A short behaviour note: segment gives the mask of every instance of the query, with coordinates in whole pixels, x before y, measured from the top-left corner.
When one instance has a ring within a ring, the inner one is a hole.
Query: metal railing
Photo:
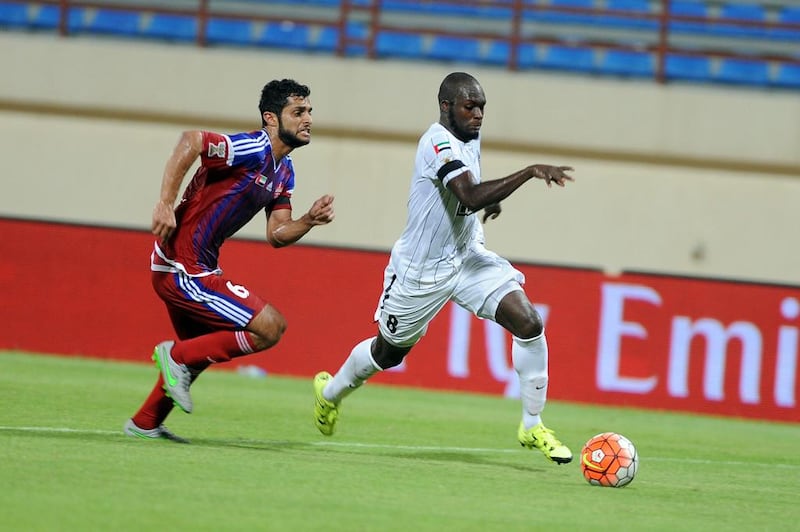
[[[193,17],[197,22],[196,45],[208,46],[208,22],[213,19],[292,23],[339,30],[332,52],[340,56],[352,55],[354,45],[367,57],[377,58],[376,36],[387,33],[466,37],[508,44],[508,54],[504,66],[512,71],[521,69],[519,53],[522,45],[553,45],[596,50],[624,50],[652,54],[654,60],[653,79],[662,83],[668,80],[666,69],[667,57],[673,54],[692,57],[733,58],[777,64],[800,65],[800,22],[759,21],[717,16],[696,16],[673,12],[673,0],[651,0],[648,12],[582,6],[531,0],[356,0],[291,2],[287,1],[230,1],[198,0],[175,2],[168,8],[157,2],[115,1],[40,0],[29,4],[56,5],[60,8],[58,32],[65,37],[71,33],[67,17],[70,9],[135,11]],[[742,28],[762,32],[758,37],[725,36],[713,31],[720,28]],[[354,22],[362,24],[366,30],[362,36],[351,35],[347,28]],[[676,24],[696,24],[700,29],[693,32],[676,31]],[[640,27],[631,29],[625,22],[638,23]],[[614,19],[618,23],[597,23]],[[773,10],[781,7],[772,2]]]

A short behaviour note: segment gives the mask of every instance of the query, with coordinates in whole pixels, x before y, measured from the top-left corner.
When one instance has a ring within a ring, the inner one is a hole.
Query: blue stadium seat
[[[339,43],[339,28],[332,26],[326,26],[319,30],[316,40],[312,43],[312,47],[318,50],[327,50],[331,52],[335,51],[336,47]]]
[[[482,20],[487,19],[491,19],[510,20],[513,12],[511,6],[500,4],[502,5],[481,5],[478,9],[476,16],[477,18]]]
[[[557,45],[550,45],[539,64],[540,67],[581,72],[590,72],[596,70],[594,62],[594,50],[590,48],[579,48]]]
[[[766,22],[766,11],[761,5],[753,4],[728,4],[721,7],[719,14],[719,19],[729,19],[737,21]],[[736,25],[728,25],[714,24],[709,26],[709,31],[714,34],[735,37],[756,37],[765,36],[767,32],[766,28],[740,26]]]
[[[156,13],[152,15],[151,22],[143,29],[143,34],[150,37],[179,42],[192,41],[196,40],[198,36],[198,23],[195,17],[189,16]]]
[[[552,23],[561,24],[589,24],[599,22],[597,16],[593,14],[550,11],[546,10],[542,11],[531,11],[522,18]],[[551,0],[549,5],[553,7],[593,9],[597,7],[594,0]],[[538,3],[530,0],[525,3]]]
[[[340,30],[338,26],[324,26],[316,32],[316,36],[311,34],[307,49],[314,51],[319,51],[332,53],[337,51]],[[363,24],[351,21],[347,23],[346,30],[348,36],[360,39],[366,38],[367,31]],[[366,46],[362,43],[347,43],[345,50],[345,55],[364,55],[366,51]]]
[[[623,28],[644,29],[654,29],[658,27],[658,21],[654,19],[650,20],[610,15],[605,15],[600,18],[603,24],[615,27]],[[649,0],[608,0],[606,5],[607,9],[638,14],[639,15],[653,14]]]
[[[496,40],[491,42],[484,57],[482,58],[482,62],[494,65],[505,65],[509,64],[511,50],[509,42]]]
[[[25,28],[28,24],[28,6],[23,4],[0,2],[0,28]]]
[[[440,35],[433,38],[427,57],[433,59],[450,61],[471,62],[475,63],[480,61],[480,41],[474,38],[462,37]]]
[[[724,58],[721,60],[719,72],[714,76],[714,80],[726,83],[763,86],[768,84],[769,80],[769,67],[768,62],[748,59],[728,58]]]
[[[674,16],[703,17],[708,17],[708,8],[705,2],[689,0],[673,0],[671,3],[670,14]],[[708,24],[704,22],[694,21],[682,21],[672,20],[669,26],[670,30],[675,32],[702,33],[706,31]]]
[[[246,46],[255,44],[253,32],[254,30],[253,23],[246,20],[240,20],[213,18],[208,20],[206,28],[206,39],[209,44],[220,44],[229,45]]]
[[[655,72],[655,61],[652,53],[636,51],[625,50],[607,49],[604,55],[601,68],[603,72],[625,76],[653,77]]]
[[[316,38],[310,45],[311,49],[323,51],[335,52],[338,46],[339,28],[334,26],[325,26],[320,29]]]
[[[665,76],[669,79],[706,82],[711,81],[711,61],[708,57],[698,56],[667,55],[665,62]]]
[[[421,7],[421,3],[419,0],[415,1],[403,0],[381,0],[380,5],[381,9],[386,12],[396,11],[403,12],[418,12]]]
[[[140,12],[104,9],[100,9],[96,13],[93,19],[81,29],[84,31],[101,34],[107,34],[130,37],[135,36],[140,33],[142,20]]]
[[[310,35],[309,27],[304,24],[298,24],[291,22],[269,22],[264,27],[262,34],[256,39],[256,43],[263,46],[293,49],[304,49],[309,45]]]
[[[777,74],[773,83],[778,86],[792,88],[800,88],[800,64],[792,64],[784,63],[779,65]]]
[[[419,4],[418,10],[436,15],[457,16],[463,17],[478,16],[480,13],[480,9],[478,5],[474,4],[456,4],[433,2],[427,2]]]
[[[60,7],[56,5],[41,5],[34,13],[30,20],[29,26],[34,29],[55,30],[59,28],[60,20]],[[84,26],[85,10],[82,8],[76,8],[72,7],[68,8],[67,23],[67,28],[68,32],[75,32]]]
[[[369,35],[369,29],[365,23],[356,21],[348,21],[346,25],[346,37],[357,42],[347,42],[345,49],[345,55],[350,56],[363,56],[367,53],[366,40]]]
[[[786,6],[779,13],[776,22],[788,24],[795,24],[800,25],[800,6]],[[776,28],[769,31],[769,36],[780,39],[800,41],[800,29]]]
[[[520,45],[518,49],[518,67],[521,69],[525,69],[538,67],[541,61],[539,57],[539,49],[536,45],[526,43]]]
[[[423,39],[421,35],[415,33],[387,32],[379,32],[375,41],[375,50],[378,57],[394,57],[420,59],[424,56],[423,43]]]

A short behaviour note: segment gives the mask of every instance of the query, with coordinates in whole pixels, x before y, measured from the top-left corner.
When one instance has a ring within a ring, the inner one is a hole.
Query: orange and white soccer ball
[[[625,437],[617,433],[611,432],[606,432],[597,435],[588,440],[581,451],[581,468],[583,475],[588,482],[593,485],[608,487],[623,487],[630,483],[634,478],[638,470],[639,460],[637,451],[633,443]]]

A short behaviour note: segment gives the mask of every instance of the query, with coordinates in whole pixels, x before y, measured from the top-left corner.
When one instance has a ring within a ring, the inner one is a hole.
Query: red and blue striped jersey
[[[218,270],[219,250],[225,240],[234,234],[254,217],[259,211],[264,210],[267,217],[275,209],[291,209],[291,198],[294,187],[294,172],[291,158],[287,155],[278,164],[273,159],[271,143],[265,130],[229,135],[203,131],[203,147],[200,166],[187,186],[181,201],[175,210],[177,227],[167,241],[160,243],[160,260],[154,255],[154,262],[180,270],[190,275],[205,275]]]

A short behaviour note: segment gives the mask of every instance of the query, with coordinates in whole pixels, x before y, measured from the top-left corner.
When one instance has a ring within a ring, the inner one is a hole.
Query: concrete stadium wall
[[[800,256],[796,233],[800,223],[800,99],[796,93],[672,85],[538,73],[516,73],[464,65],[374,61],[251,50],[217,49],[0,32],[0,153],[3,163],[0,215],[146,229],[158,191],[163,165],[182,129],[201,128],[232,132],[260,127],[257,104],[260,87],[272,78],[292,77],[311,86],[315,120],[313,144],[292,154],[298,171],[295,210],[305,209],[319,194],[335,193],[338,217],[332,225],[312,231],[306,243],[388,250],[404,224],[407,193],[417,136],[438,117],[435,95],[441,78],[452,70],[468,70],[480,79],[488,95],[483,154],[484,179],[498,178],[533,162],[574,165],[577,182],[565,189],[548,190],[540,183],[530,183],[505,202],[503,215],[486,226],[489,247],[515,260],[600,267],[610,271],[626,269],[799,284]],[[265,225],[258,219],[241,231],[242,237],[261,238]]]

